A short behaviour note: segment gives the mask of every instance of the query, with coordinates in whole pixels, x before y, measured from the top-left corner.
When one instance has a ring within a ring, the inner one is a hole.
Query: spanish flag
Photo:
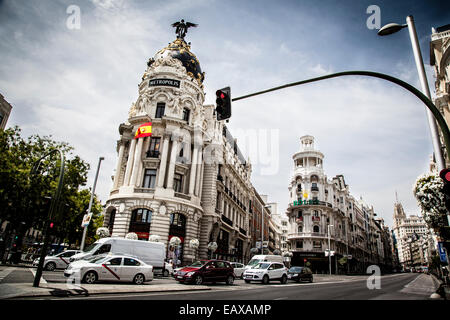
[[[149,122],[141,125],[137,130],[134,138],[136,139],[138,138],[150,136],[152,135],[152,124],[153,123]]]

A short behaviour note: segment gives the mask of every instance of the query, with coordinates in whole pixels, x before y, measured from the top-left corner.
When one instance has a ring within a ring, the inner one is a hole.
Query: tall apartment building
[[[396,241],[399,263],[403,269],[408,269],[413,266],[417,266],[427,264],[429,257],[428,258],[430,247],[430,234],[426,223],[422,217],[414,215],[407,216],[401,204],[397,201],[394,206],[393,223],[393,231]],[[425,253],[422,248],[425,242],[428,246]]]
[[[0,129],[5,129],[6,125],[7,122],[12,109],[12,106],[5,100],[3,95],[0,94]]]
[[[385,227],[378,221],[378,232],[373,207],[369,206],[361,199],[354,198],[350,193],[343,175],[339,175],[329,180],[324,172],[323,165],[324,154],[314,148],[314,136],[304,136],[300,138],[301,150],[293,155],[294,171],[289,188],[290,203],[286,213],[289,220],[289,231],[287,237],[289,248],[293,255],[290,265],[303,265],[309,261],[314,272],[325,273],[329,271],[329,261],[324,252],[330,248],[334,253],[332,260],[332,273],[357,272],[364,273],[368,264],[383,264],[391,250],[385,249],[386,241],[381,240],[389,236]],[[340,264],[346,260],[342,257],[347,257],[348,263]]]
[[[430,47],[430,65],[435,67],[434,68],[436,78],[435,83],[435,91],[436,97],[432,100],[444,117],[447,123],[450,124],[450,48],[450,24],[436,28],[432,28]],[[445,149],[445,143],[441,144]],[[446,158],[447,152],[443,152]],[[447,164],[450,160],[450,159],[446,159]],[[441,135],[441,140],[443,143],[442,133]]]

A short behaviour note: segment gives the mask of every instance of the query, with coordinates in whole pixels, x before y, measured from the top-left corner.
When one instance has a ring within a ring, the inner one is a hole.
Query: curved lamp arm
[[[448,158],[450,158],[450,134],[449,129],[445,120],[435,105],[421,92],[411,85],[397,78],[385,74],[368,71],[344,71],[346,72],[341,72],[323,76],[305,80],[292,83],[277,87],[254,93],[236,98],[232,99],[232,101],[236,101],[269,92],[279,90],[285,88],[304,84],[336,77],[351,75],[369,76],[383,79],[394,83],[402,87],[411,92],[423,102],[433,114],[442,132],[447,153]]]

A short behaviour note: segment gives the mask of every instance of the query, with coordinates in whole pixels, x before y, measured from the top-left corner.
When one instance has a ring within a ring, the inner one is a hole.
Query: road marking
[[[12,272],[18,268],[11,267],[13,268],[8,268],[4,270],[1,272],[0,273],[0,281],[1,281],[5,278]]]
[[[41,283],[46,284],[47,282],[44,278],[42,274],[41,277],[40,281]],[[30,271],[33,275],[33,277],[36,277],[36,273],[34,269],[30,268],[29,269]]]
[[[285,300],[289,298],[287,297],[282,297],[274,299],[275,300]]]

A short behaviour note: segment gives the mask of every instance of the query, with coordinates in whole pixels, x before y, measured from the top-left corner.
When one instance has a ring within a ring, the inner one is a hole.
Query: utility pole
[[[91,215],[91,211],[94,195],[97,181],[100,167],[101,161],[104,160],[104,157],[100,157],[99,160],[95,178],[94,181],[93,188],[91,194],[90,200],[87,212],[88,215]],[[88,225],[84,227],[82,239],[80,247],[80,250],[83,251],[85,243],[85,239],[87,231]]]
[[[328,225],[328,249],[329,265],[329,272],[330,276],[332,274],[331,269],[331,242],[330,231],[330,227],[333,227],[333,225]]]

